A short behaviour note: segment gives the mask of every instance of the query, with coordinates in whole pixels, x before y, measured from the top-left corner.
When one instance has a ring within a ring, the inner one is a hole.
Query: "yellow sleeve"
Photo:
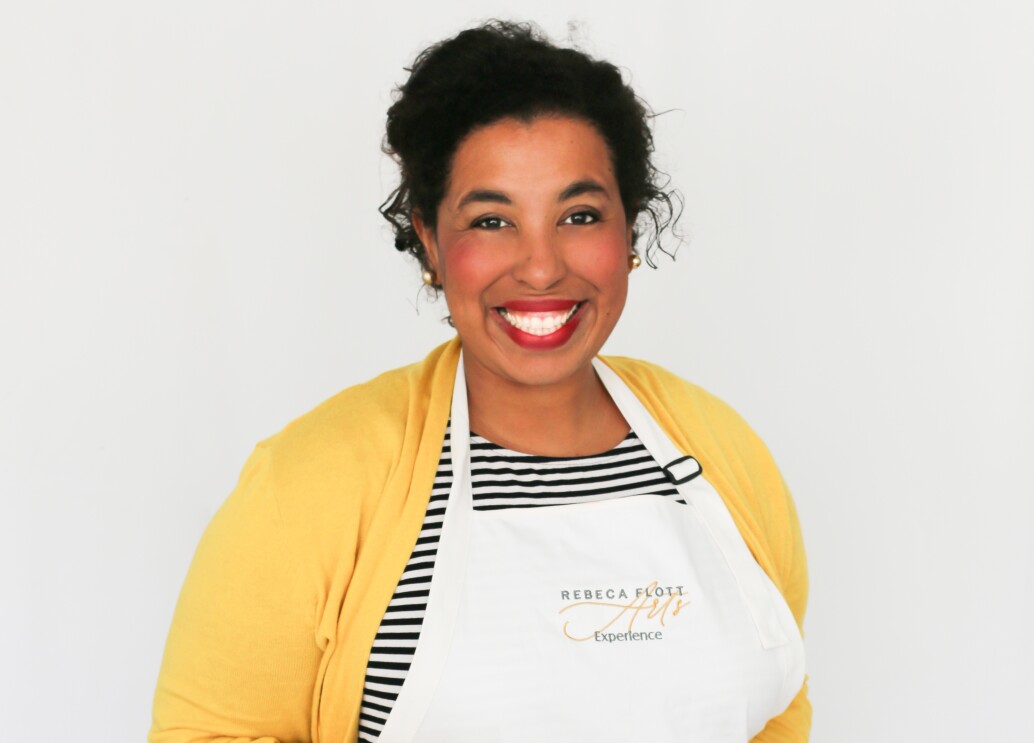
[[[770,720],[762,731],[752,739],[751,743],[807,743],[810,734],[812,714],[812,709],[807,694],[807,679],[801,689],[789,706],[782,714]]]
[[[792,497],[781,476],[771,463],[771,482],[776,486],[772,488],[776,495],[769,521],[774,520],[782,528],[770,530],[773,535],[773,551],[782,592],[803,634],[803,624],[808,595],[808,579],[806,557],[798,515]],[[795,698],[783,713],[769,721],[764,729],[753,739],[751,743],[807,743],[810,734],[812,718],[812,708],[808,695],[807,676],[803,685]],[[772,462],[771,456],[760,440],[756,439],[766,460]]]
[[[267,450],[259,446],[246,463],[238,485],[213,518],[202,536],[181,591],[168,637],[155,695],[149,743],[281,743],[310,740],[313,690],[321,655],[314,638],[315,609],[313,592],[299,569],[300,541],[284,531]]]

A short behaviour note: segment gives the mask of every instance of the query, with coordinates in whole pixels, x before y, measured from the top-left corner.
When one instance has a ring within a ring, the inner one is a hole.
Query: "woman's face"
[[[416,217],[413,222],[443,287],[452,320],[463,343],[468,376],[482,374],[519,385],[548,385],[561,383],[586,370],[616,324],[625,304],[631,251],[631,235],[606,143],[593,126],[577,119],[541,116],[527,123],[507,118],[474,131],[456,148],[449,185],[437,213],[437,228],[431,231]]]

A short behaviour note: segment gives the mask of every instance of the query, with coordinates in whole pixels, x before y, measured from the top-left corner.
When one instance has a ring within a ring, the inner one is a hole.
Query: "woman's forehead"
[[[577,182],[598,183],[606,190],[616,189],[613,167],[606,143],[595,127],[579,119],[550,116],[527,121],[505,119],[475,130],[461,142],[454,155],[446,197],[449,208],[458,208],[471,191],[501,192],[515,199],[521,197],[559,196]],[[592,191],[583,187],[580,192]]]

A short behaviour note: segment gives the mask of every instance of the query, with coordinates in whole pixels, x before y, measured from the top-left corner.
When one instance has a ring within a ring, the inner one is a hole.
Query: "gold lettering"
[[[577,601],[562,608],[558,613],[562,615],[569,612],[568,616],[576,615],[591,627],[587,634],[583,634],[585,627],[579,631],[571,626],[578,620],[568,618],[563,625],[563,633],[568,638],[577,641],[586,641],[594,638],[596,633],[605,631],[623,619],[627,619],[627,631],[632,632],[637,620],[648,621],[656,621],[661,627],[666,626],[666,619],[676,617],[690,601],[681,599],[681,586],[678,594],[670,590],[666,599],[662,601],[663,591],[659,589],[658,581],[654,581],[644,589],[636,589],[636,599],[626,603],[611,601]],[[608,609],[600,621],[601,609]],[[583,619],[586,614],[596,620]],[[574,598],[579,598],[577,591]],[[621,594],[626,594],[622,588]]]

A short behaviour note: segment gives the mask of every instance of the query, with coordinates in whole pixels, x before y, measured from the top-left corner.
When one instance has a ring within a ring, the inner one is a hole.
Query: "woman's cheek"
[[[445,257],[447,280],[463,293],[478,292],[485,288],[501,273],[505,271],[504,251],[490,244],[493,236],[465,235],[453,242],[447,251]]]
[[[584,243],[576,253],[582,257],[583,270],[594,278],[593,283],[599,286],[610,284],[615,281],[627,282],[629,251],[623,232],[607,231],[600,234],[586,236]]]

